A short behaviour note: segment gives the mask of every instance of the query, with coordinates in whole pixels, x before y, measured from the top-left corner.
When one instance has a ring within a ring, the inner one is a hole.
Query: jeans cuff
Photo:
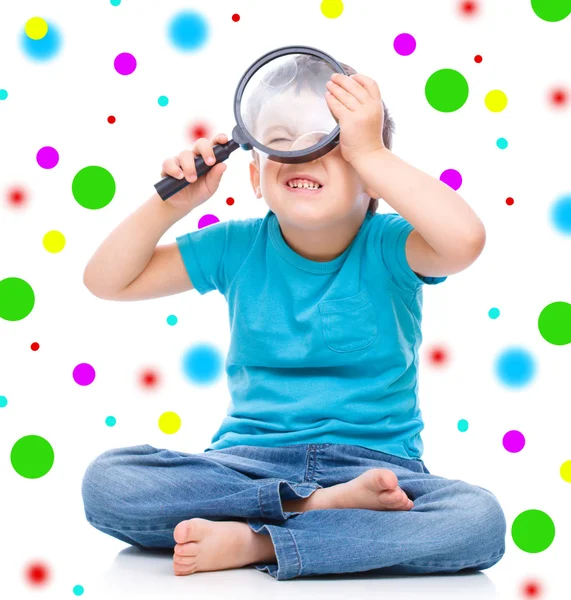
[[[266,530],[273,542],[277,563],[269,563],[261,565],[254,564],[255,568],[260,571],[266,571],[272,576],[278,580],[292,579],[298,576],[301,572],[301,560],[295,539],[291,530],[282,526],[266,524],[259,520],[253,519],[248,519],[248,524],[256,534]]]
[[[261,513],[265,519],[274,520],[285,520],[290,517],[295,515],[302,514],[299,512],[284,512],[281,500],[285,500],[305,498],[309,497],[315,490],[323,487],[318,484],[306,482],[302,483],[291,483],[286,480],[276,480],[258,487],[258,493],[259,507]]]

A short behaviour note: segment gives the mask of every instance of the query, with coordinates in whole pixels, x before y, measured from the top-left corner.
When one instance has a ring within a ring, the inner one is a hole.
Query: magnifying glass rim
[[[304,158],[324,148],[340,135],[340,129],[338,123],[327,137],[321,139],[318,144],[309,148],[316,148],[308,153],[309,149],[293,151],[280,151],[269,148],[261,144],[250,134],[241,117],[239,107],[245,87],[255,73],[266,64],[278,57],[290,54],[306,54],[318,57],[326,62],[338,72],[347,75],[341,64],[328,54],[316,48],[307,46],[286,46],[269,52],[258,59],[248,68],[242,77],[236,91],[234,102],[234,112],[236,121],[243,135],[251,145],[270,157],[294,159],[298,158]]]

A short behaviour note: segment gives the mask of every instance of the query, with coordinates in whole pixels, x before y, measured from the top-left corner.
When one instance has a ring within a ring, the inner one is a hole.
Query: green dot
[[[54,462],[54,452],[50,443],[42,437],[35,435],[29,435],[19,439],[14,445],[11,452],[10,459],[13,467],[16,472],[23,477],[34,479],[42,477],[48,473],[52,467]]]
[[[571,14],[571,0],[531,0],[531,5],[533,10],[538,17],[549,22],[555,22],[563,20]]]
[[[543,338],[548,342],[555,345],[565,345],[571,343],[571,303],[562,302],[554,302],[546,306],[541,312],[538,321],[538,328]]]
[[[499,317],[500,313],[500,311],[498,308],[494,307],[489,310],[488,315],[491,319],[495,319]]]
[[[555,527],[551,518],[545,512],[538,510],[532,509],[520,513],[515,519],[512,525],[511,532],[512,538],[515,544],[522,550],[526,552],[533,553],[542,552],[550,546],[555,536]]]
[[[115,181],[111,173],[104,168],[99,166],[89,166],[80,170],[75,176],[72,183],[72,192],[75,199],[81,206],[90,209],[99,209],[108,205],[114,197],[116,189]]]
[[[427,81],[425,88],[426,99],[433,108],[442,112],[452,112],[461,108],[465,103],[468,97],[469,91],[468,83],[463,75],[457,71],[450,69],[442,69],[432,74]]]
[[[160,106],[166,106],[169,102],[168,98],[164,95],[159,97],[158,102]]]
[[[459,431],[463,432],[467,431],[468,427],[468,421],[464,419],[462,419],[458,421],[458,427]]]
[[[35,297],[32,287],[24,280],[16,277],[10,277],[0,281],[0,317],[9,321],[18,321],[28,316],[34,307]]]

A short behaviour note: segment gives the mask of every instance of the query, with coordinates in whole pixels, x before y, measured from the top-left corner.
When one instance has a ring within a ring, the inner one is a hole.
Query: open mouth
[[[288,191],[296,193],[315,194],[319,193],[323,188],[323,186],[317,182],[309,181],[290,180],[284,184]]]

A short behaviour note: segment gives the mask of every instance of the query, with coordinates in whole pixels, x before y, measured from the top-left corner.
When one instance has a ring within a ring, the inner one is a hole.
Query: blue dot
[[[467,431],[468,427],[468,421],[464,419],[462,419],[458,421],[458,427],[459,431],[463,432]]]
[[[495,319],[499,317],[500,313],[499,309],[494,307],[489,310],[488,314],[491,319]]]
[[[0,100],[4,100],[8,97],[8,93],[7,90],[3,89],[0,89]]]
[[[116,423],[116,418],[112,416],[108,416],[105,421],[106,425],[110,427],[113,427]]]
[[[167,318],[167,324],[171,326],[174,326],[178,321],[177,317],[176,316],[171,314]]]
[[[114,6],[119,6],[121,2],[121,0],[110,0],[111,5]]]
[[[60,49],[61,43],[61,36],[56,26],[46,20],[48,27],[48,32],[42,39],[35,40],[27,36],[24,28],[22,32],[21,43],[23,52],[30,58],[42,61],[51,59],[57,54]]]
[[[183,369],[188,378],[195,383],[200,384],[209,384],[216,380],[220,375],[223,364],[222,358],[220,352],[214,347],[208,344],[197,344],[187,351],[183,358]]]
[[[167,97],[163,95],[159,97],[158,102],[160,106],[166,106],[168,103],[169,102],[168,97]]]
[[[186,11],[177,14],[171,21],[168,27],[168,34],[173,45],[183,51],[191,51],[196,50],[206,43],[209,33],[208,23],[200,13],[192,11]]]
[[[499,138],[496,143],[497,143],[498,148],[503,149],[507,148],[508,144],[508,141],[504,138]]]
[[[496,376],[506,385],[512,387],[522,387],[529,383],[535,374],[535,362],[529,351],[519,348],[510,348],[501,353],[495,364]]]
[[[554,203],[551,212],[551,218],[556,229],[565,234],[571,234],[571,195],[567,195],[562,197]]]
[[[4,396],[0,396],[0,408],[2,408],[6,406],[8,402],[6,397]]]
[[[73,589],[73,593],[77,596],[79,596],[83,594],[84,593],[84,589],[83,586],[79,585],[75,585]],[[117,0],[119,1],[121,0]]]

